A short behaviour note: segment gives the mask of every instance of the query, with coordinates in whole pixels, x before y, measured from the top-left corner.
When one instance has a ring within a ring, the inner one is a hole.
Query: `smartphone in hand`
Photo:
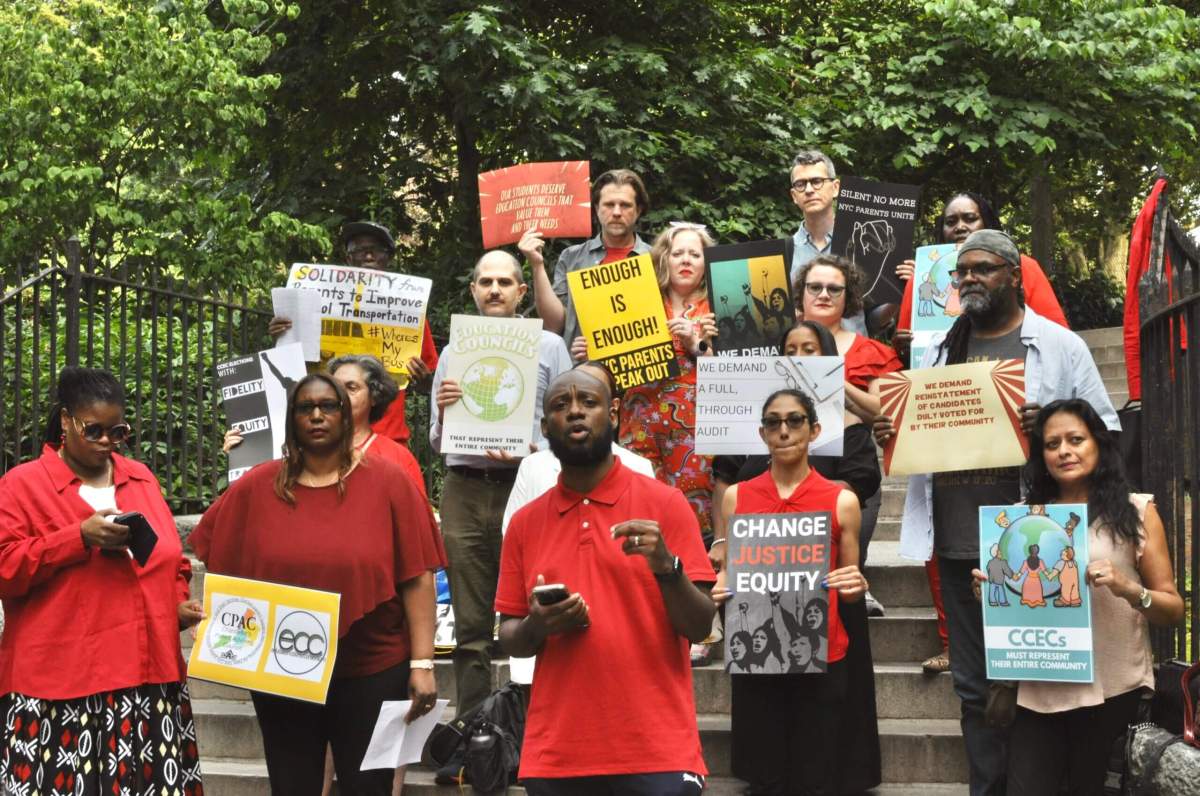
[[[128,527],[130,531],[130,537],[128,547],[134,558],[140,566],[145,566],[157,542],[158,537],[144,516],[138,512],[128,512],[109,517],[110,522]]]
[[[533,595],[536,601],[541,605],[546,606],[553,605],[567,599],[570,594],[564,584],[544,584],[546,585],[536,586],[533,590]]]

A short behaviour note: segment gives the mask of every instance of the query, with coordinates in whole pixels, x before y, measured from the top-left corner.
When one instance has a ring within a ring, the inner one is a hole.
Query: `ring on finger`
[[[640,535],[635,535],[633,539],[633,543],[635,548],[639,546],[640,546]]]

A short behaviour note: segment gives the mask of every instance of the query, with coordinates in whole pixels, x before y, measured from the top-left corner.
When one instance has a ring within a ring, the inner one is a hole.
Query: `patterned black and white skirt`
[[[8,796],[203,796],[195,729],[186,683],[144,685],[60,702],[10,694],[0,699],[0,707],[4,712],[3,736],[0,740],[0,791]]]

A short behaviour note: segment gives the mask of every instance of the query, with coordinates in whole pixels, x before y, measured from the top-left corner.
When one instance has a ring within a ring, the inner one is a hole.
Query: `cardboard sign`
[[[240,430],[243,442],[229,451],[228,482],[233,483],[256,464],[281,457],[285,431],[287,397],[291,387],[307,374],[301,344],[293,343],[217,364],[215,368],[228,426]]]
[[[828,572],[832,517],[828,511],[784,514],[738,514],[729,519],[727,550],[728,584],[734,595],[726,610],[726,671],[735,674],[781,674],[826,672],[828,664],[828,595],[821,585]]]
[[[1028,457],[1028,440],[1021,430],[1019,408],[1025,401],[1024,363],[1020,360],[1002,360],[913,370],[887,374],[879,378],[882,413],[891,417],[896,432],[884,449],[884,468],[887,475],[944,472],[1024,465]]]
[[[588,237],[591,233],[591,212],[589,161],[531,163],[513,166],[480,174],[478,180],[483,247],[489,249],[518,241],[527,230],[536,229],[544,233],[545,237]]]
[[[767,397],[778,389],[797,389],[812,397],[816,404],[820,433],[809,445],[809,456],[841,456],[843,451],[844,415],[844,359],[840,357],[699,357],[697,362],[696,411],[696,453],[703,455],[755,455],[769,452],[759,433],[763,406]]]
[[[933,246],[920,247],[916,249],[913,285],[912,341],[910,359],[910,367],[921,367],[924,353],[937,333],[948,331],[962,311],[959,300],[958,288],[951,284],[950,273],[955,269],[957,260],[957,244],[942,244]]]
[[[1085,575],[1089,560],[1087,504],[1056,504],[1052,505],[983,506],[979,508],[980,568],[988,577],[981,594],[988,679],[1088,683],[1093,681],[1094,665],[1090,594]]]
[[[445,408],[441,453],[483,454],[488,450],[502,450],[520,457],[529,454],[538,383],[539,347],[542,330],[542,319],[506,318],[456,314],[451,317],[450,340],[444,354],[448,358],[445,378],[457,380],[463,392],[462,399]]]
[[[881,182],[854,177],[841,178],[830,251],[856,263],[866,276],[863,294],[875,303],[901,302],[904,288],[895,273],[896,265],[907,257],[912,248],[920,188],[916,186]]]
[[[432,284],[430,279],[372,269],[332,265],[296,263],[292,267],[286,287],[318,291],[322,298],[321,361],[345,354],[370,354],[380,359],[388,371],[396,375],[403,388],[408,382],[407,361],[420,356],[424,321]]]
[[[210,573],[204,579],[204,618],[198,626],[188,665],[189,676],[246,689],[324,704],[337,655],[340,594]]]
[[[707,270],[710,305],[716,316],[718,334],[713,340],[714,351],[721,356],[774,356],[778,354],[782,337],[795,323],[795,313],[789,279],[790,241],[774,240],[706,248],[704,252]]]
[[[652,261],[648,253],[567,273],[569,286],[590,359],[603,361],[613,375],[620,390],[680,374],[671,334],[667,328],[665,308]]]

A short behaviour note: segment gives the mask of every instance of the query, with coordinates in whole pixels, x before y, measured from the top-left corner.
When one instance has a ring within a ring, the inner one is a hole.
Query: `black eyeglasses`
[[[369,255],[378,259],[391,253],[387,248],[376,245],[365,245],[367,246],[351,247],[347,248],[347,255],[352,258],[364,258]]]
[[[822,292],[827,292],[831,298],[836,298],[842,295],[846,289],[844,285],[816,283],[818,282],[806,282],[804,286],[806,290],[811,296],[816,297],[820,296]]]
[[[296,403],[293,408],[293,413],[300,416],[304,416],[311,415],[314,409],[319,409],[323,415],[329,415],[340,413],[343,408],[339,402],[332,400],[325,400],[317,402],[306,401]]]
[[[762,427],[769,432],[777,432],[785,422],[789,430],[796,431],[803,427],[808,421],[808,416],[801,414],[795,413],[789,415],[785,418],[775,416],[763,417],[761,421]]]
[[[967,268],[957,268],[949,272],[951,284],[957,287],[967,278],[972,275],[980,279],[988,279],[1002,269],[1009,267],[1008,263],[981,265]]]
[[[834,178],[817,177],[812,178],[801,178],[793,181],[791,185],[794,190],[805,191],[807,186],[811,186],[814,191],[819,191],[828,182],[832,182]]]
[[[120,423],[107,427],[100,423],[83,423],[73,416],[70,417],[78,433],[86,440],[92,442],[98,442],[107,437],[109,441],[115,444],[120,444],[126,441],[132,434],[132,428],[127,423]]]

